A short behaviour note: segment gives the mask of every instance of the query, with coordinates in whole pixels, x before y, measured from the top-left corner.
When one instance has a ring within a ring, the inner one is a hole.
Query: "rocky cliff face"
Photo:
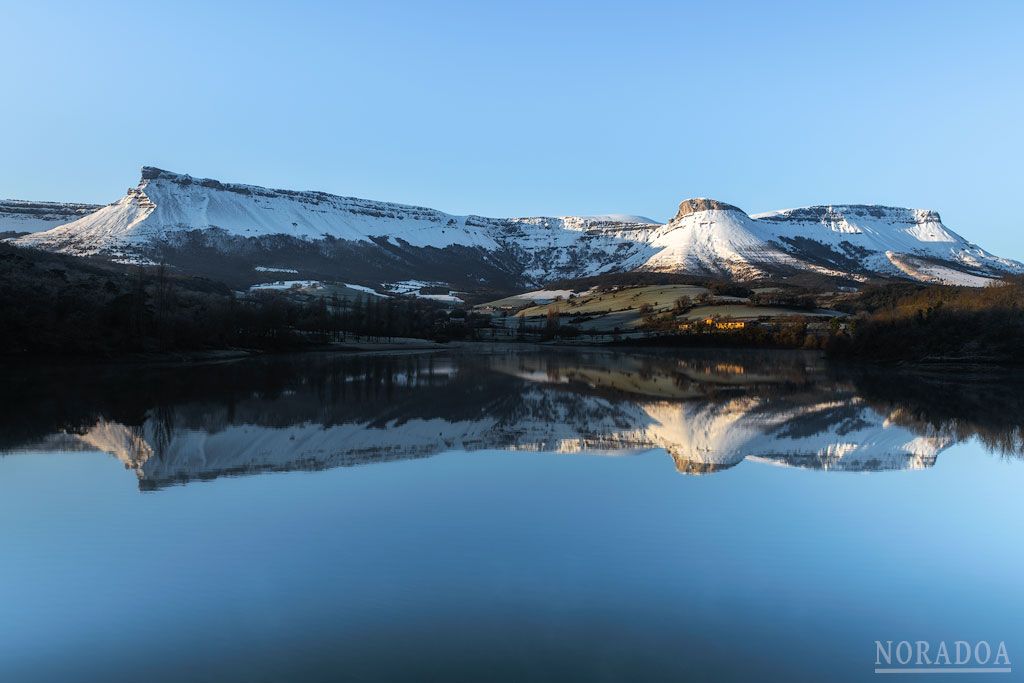
[[[231,269],[233,281],[243,281],[261,266],[287,267],[305,278],[334,278],[374,285],[412,279],[442,281],[465,287],[515,288],[605,273],[644,270],[719,276],[739,279],[782,278],[804,273],[858,280],[881,276],[961,284],[984,284],[1003,274],[1024,272],[1022,264],[994,256],[945,227],[935,211],[863,205],[815,206],[750,216],[736,206],[708,198],[685,199],[669,224],[661,225],[632,216],[501,218],[453,215],[427,208],[312,192],[271,189],[198,178],[144,166],[141,182],[120,200],[64,225],[18,239],[20,244],[79,254],[101,254],[120,260],[161,261],[217,278],[217,269]]]
[[[692,214],[713,211],[734,211],[744,213],[737,207],[717,200],[705,198],[692,198],[681,201],[677,213],[672,221],[678,221]]]

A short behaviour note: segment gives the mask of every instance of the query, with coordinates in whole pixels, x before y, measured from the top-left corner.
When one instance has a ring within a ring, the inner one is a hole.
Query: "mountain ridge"
[[[665,225],[630,215],[489,218],[475,215],[456,215],[425,207],[342,196],[319,191],[280,190],[189,176],[145,165],[138,185],[117,201],[61,226],[17,238],[16,243],[55,251],[139,262],[165,261],[174,266],[210,275],[218,255],[239,281],[257,281],[256,268],[271,266],[301,270],[305,276],[346,278],[378,286],[409,279],[438,280],[458,285],[513,289],[548,282],[617,272],[654,271],[745,280],[780,280],[807,273],[857,282],[877,278],[898,278],[950,284],[982,285],[1006,274],[1024,273],[1023,264],[991,254],[943,225],[938,211],[858,204],[837,204],[795,208],[750,215],[738,207],[712,198],[683,199],[675,216]]]
[[[85,216],[100,209],[102,205],[84,203],[54,202],[8,199],[0,199],[0,233],[22,233],[46,231]]]

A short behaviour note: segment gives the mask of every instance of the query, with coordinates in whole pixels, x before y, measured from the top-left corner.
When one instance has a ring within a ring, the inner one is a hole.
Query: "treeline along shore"
[[[819,349],[834,357],[879,362],[922,362],[1012,365],[1024,364],[1024,277],[1010,277],[986,287],[959,287],[894,281],[871,284],[839,296],[824,297],[820,289],[794,287],[767,295],[733,282],[704,282],[709,293],[735,297],[747,294],[750,307],[787,305],[790,313],[761,323],[689,315],[699,303],[685,296],[654,312],[648,304],[638,304],[638,323],[625,334],[601,332],[574,324],[575,318],[548,314],[538,326],[526,325],[526,318],[410,296],[380,296],[368,292],[345,296],[266,290],[236,292],[219,281],[180,274],[162,266],[124,265],[0,244],[0,355],[79,356],[111,357],[140,353],[225,350],[284,351],[404,337],[439,341],[462,340],[655,345],[668,347],[709,346]]]

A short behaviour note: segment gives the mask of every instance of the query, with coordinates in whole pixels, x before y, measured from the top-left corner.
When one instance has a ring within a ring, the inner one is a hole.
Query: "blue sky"
[[[0,84],[0,198],[110,202],[136,183],[141,164],[227,180],[420,204],[458,213],[489,215],[635,213],[666,220],[685,196],[713,196],[753,212],[818,203],[880,203],[938,209],[947,225],[999,254],[1024,259],[1024,240],[1017,205],[1022,183],[1024,79],[1024,2],[854,2],[845,3],[683,2],[340,3],[286,2],[65,3],[0,1]]]

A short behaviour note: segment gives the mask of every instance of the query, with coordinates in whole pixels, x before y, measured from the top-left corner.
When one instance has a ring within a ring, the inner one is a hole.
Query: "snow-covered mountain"
[[[817,206],[750,215],[733,206],[709,199],[693,199],[682,202],[676,216],[649,241],[660,249],[644,266],[653,270],[715,273],[749,279],[787,272],[811,271],[827,275],[846,275],[858,279],[870,275],[900,276],[922,281],[981,286],[999,274],[1024,272],[1023,264],[992,255],[944,226],[937,211],[866,205],[841,205]]]
[[[45,231],[76,220],[97,211],[102,206],[90,204],[27,201],[21,200],[0,200],[0,233],[28,233]]]
[[[811,273],[860,280],[879,276],[978,285],[1002,274],[1024,272],[1022,263],[994,256],[945,227],[935,211],[859,205],[818,206],[750,216],[735,206],[710,199],[686,199],[672,220],[663,225],[638,216],[492,218],[450,215],[433,209],[311,192],[300,192],[226,183],[144,167],[141,182],[118,201],[70,223],[17,239],[19,244],[78,254],[99,254],[122,260],[164,260],[183,269],[234,281],[257,282],[269,268],[297,271],[300,277],[342,279],[375,286],[412,279],[447,283],[466,288],[516,289],[551,281],[615,272],[643,270],[722,276],[746,280]]]

